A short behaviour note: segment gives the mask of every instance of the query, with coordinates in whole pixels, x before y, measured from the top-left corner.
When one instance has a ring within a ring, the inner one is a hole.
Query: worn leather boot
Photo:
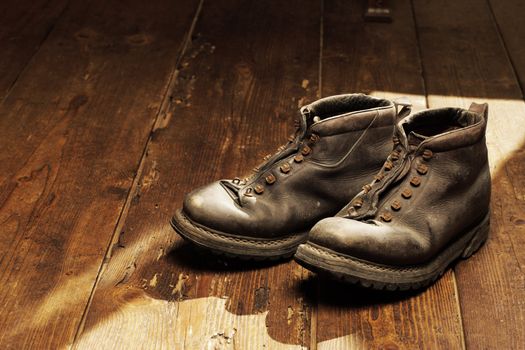
[[[198,245],[224,255],[255,259],[274,258],[292,255],[299,244],[306,240],[309,229],[320,219],[336,214],[360,189],[363,181],[377,172],[391,149],[393,132],[397,114],[404,116],[411,110],[409,105],[399,105],[387,100],[375,98],[360,94],[350,94],[324,98],[302,108],[295,135],[291,136],[288,142],[256,169],[248,178],[217,181],[196,190],[186,196],[182,210],[177,211],[172,220],[172,227],[185,238]]]
[[[405,118],[396,125],[394,149],[373,181],[363,187],[362,191],[334,217],[322,220],[312,228],[307,242],[298,248],[295,258],[301,264],[312,270],[327,273],[338,278],[367,287],[390,290],[416,288],[428,285],[439,277],[452,262],[460,257],[468,257],[475,252],[486,239],[489,231],[489,208],[491,185],[485,138],[488,105],[472,104],[469,110],[450,108],[425,111]]]

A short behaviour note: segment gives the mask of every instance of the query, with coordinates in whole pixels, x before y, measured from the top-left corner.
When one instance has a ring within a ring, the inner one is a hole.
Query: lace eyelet
[[[418,187],[421,183],[421,179],[417,176],[415,176],[410,180],[410,184],[415,187]]]
[[[381,214],[380,217],[384,222],[391,222],[393,217],[391,213],[387,212],[385,212]]]
[[[304,160],[304,156],[301,154],[299,154],[295,156],[294,159],[295,162],[298,163],[302,162]]]
[[[257,184],[254,188],[255,193],[260,195],[260,194],[264,193],[264,186],[263,186],[259,184]]]
[[[391,205],[391,208],[396,211],[399,211],[401,208],[401,202],[397,201],[399,200],[394,200]]]
[[[309,138],[310,142],[314,143],[318,142],[320,138],[318,134],[312,133]]]
[[[291,171],[291,167],[289,163],[285,163],[280,166],[280,171],[285,174],[289,173]]]
[[[308,146],[304,146],[302,150],[301,149],[301,154],[304,156],[306,156],[310,154],[311,152],[311,148]]]
[[[427,161],[431,159],[433,156],[433,152],[429,149],[425,149],[422,155],[422,158]]]
[[[380,173],[376,175],[375,174],[374,179],[378,182],[379,182],[384,179],[385,175],[382,173]]]
[[[275,184],[276,178],[273,174],[270,174],[265,177],[265,180],[268,185],[272,185],[274,182]]]
[[[406,188],[406,190],[405,188],[401,194],[403,198],[407,199],[411,198],[412,194],[412,191],[408,188]]]
[[[427,174],[428,170],[428,166],[424,164],[419,164],[416,169],[419,174],[423,175]]]
[[[399,159],[400,154],[396,151],[395,151],[391,153],[390,158],[395,161]]]

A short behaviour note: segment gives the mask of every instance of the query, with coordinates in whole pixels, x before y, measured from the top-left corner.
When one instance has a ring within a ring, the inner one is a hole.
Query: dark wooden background
[[[0,349],[118,348],[165,349],[356,349],[525,349],[525,110],[523,87],[525,83],[525,3],[520,0],[392,0],[393,23],[364,23],[364,0],[292,0],[288,1],[134,0],[5,0],[0,3]],[[461,262],[428,290],[412,293],[378,293],[320,280],[291,261],[280,264],[246,264],[200,255],[173,233],[167,222],[188,191],[216,179],[241,175],[284,141],[299,107],[322,96],[359,91],[389,98],[408,96],[419,108],[450,106],[467,107],[473,101],[490,103],[488,139],[493,180],[492,227],[489,243],[468,261]]]

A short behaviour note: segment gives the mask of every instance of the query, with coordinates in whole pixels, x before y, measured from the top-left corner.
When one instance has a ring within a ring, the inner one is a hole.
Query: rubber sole
[[[171,221],[171,225],[176,232],[184,238],[197,246],[208,250],[215,254],[233,258],[239,258],[245,260],[273,260],[289,258],[294,254],[298,246],[306,241],[308,232],[290,235],[274,239],[266,238],[259,238],[230,234],[221,232],[205,227],[199,225],[187,217],[182,210],[178,210]]]
[[[310,242],[300,245],[294,257],[297,262],[308,269],[318,273],[327,275],[333,278],[364,287],[379,290],[401,290],[418,289],[428,286],[440,277],[455,260],[462,258],[466,259],[476,252],[484,243],[488,237],[490,224],[488,215],[478,225],[463,235],[431,261],[421,265],[401,266],[381,265],[339,253]]]

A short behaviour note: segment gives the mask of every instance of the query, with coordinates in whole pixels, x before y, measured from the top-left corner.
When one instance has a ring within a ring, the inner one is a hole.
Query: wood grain
[[[185,36],[197,7],[197,2],[159,2],[146,4],[141,1],[113,2],[93,1],[72,3],[22,74],[0,108],[0,138],[2,142],[0,153],[0,220],[2,231],[0,246],[0,344],[3,349],[38,348],[59,348],[71,343],[85,307],[130,187]]]
[[[177,0],[109,2],[98,0],[87,2],[60,0],[24,2],[7,0],[0,4],[0,288],[0,345],[1,349],[46,348],[281,349],[410,349],[421,348],[522,349],[525,342],[525,145],[525,106],[522,89],[525,81],[522,14],[520,1],[442,0],[401,0],[392,2],[393,20],[391,24],[363,22],[364,2],[339,0],[309,1],[262,1],[246,0],[204,1]],[[430,289],[416,293],[378,293],[321,280],[292,262],[259,264],[225,260],[193,249],[175,234],[167,222],[187,192],[210,181],[242,175],[285,141],[298,107],[321,96],[351,92],[365,92],[390,99],[408,95],[417,107],[467,106],[473,101],[490,103],[487,135],[493,179],[492,228],[488,244],[467,261],[460,262]],[[199,18],[185,54],[181,56],[184,39],[191,30],[198,12]]]
[[[525,87],[525,45],[522,44],[525,42],[525,27],[523,24],[523,13],[525,13],[525,2],[517,0],[509,0],[504,2],[492,0],[488,2],[492,11],[499,33],[504,44],[518,79],[523,94]]]
[[[452,349],[462,348],[461,317],[459,311],[453,273],[447,273],[435,285],[420,293],[404,293],[392,294],[369,291],[319,280],[318,302],[317,340],[321,343],[330,339],[341,337],[333,348],[399,349],[431,348]],[[344,1],[325,1],[323,53],[322,57],[323,75],[323,96],[342,92],[365,91],[381,97],[392,98],[407,96],[413,101],[416,110],[425,107],[425,91],[415,29],[410,1],[392,1],[393,22],[389,24],[375,23],[363,23],[361,4]]]
[[[14,84],[23,70],[31,59],[54,26],[67,4],[68,0],[54,0],[50,1],[44,0],[4,0],[0,4],[0,102],[3,100]]]
[[[309,310],[296,286],[304,271],[293,262],[278,265],[242,263],[214,258],[207,253],[199,254],[181,240],[170,227],[169,220],[187,192],[216,179],[244,175],[268,153],[274,152],[292,130],[298,107],[314,99],[317,93],[320,8],[319,2],[268,2],[231,0],[205,3],[190,48],[181,63],[171,96],[173,103],[164,110],[166,118],[156,126],[147,149],[143,172],[109,262],[102,275],[77,344],[77,348],[124,346],[121,339],[110,339],[100,325],[111,319],[110,329],[126,329],[128,321],[121,313],[154,298],[162,302],[154,321],[143,318],[136,312],[127,315],[135,326],[142,324],[153,332],[152,336],[162,347],[170,344],[173,323],[182,324],[183,330],[178,339],[189,349],[205,346],[218,333],[227,333],[220,320],[229,318],[230,313],[264,320],[265,328],[237,328],[235,338],[237,349],[258,348],[258,344],[270,347],[272,338],[286,348],[308,343]],[[171,306],[182,307],[188,300],[195,306],[191,313],[175,312]],[[226,298],[225,309],[220,312],[213,297]]]
[[[500,159],[505,159],[504,170],[502,165],[500,172],[506,174],[507,178],[501,185],[507,187],[507,193],[513,193],[515,198],[512,207],[517,206],[518,210],[514,211],[509,220],[514,224],[513,231],[517,232],[512,235],[514,253],[519,262],[520,270],[525,272],[525,250],[521,248],[525,247],[525,236],[521,233],[523,223],[521,217],[525,216],[525,209],[524,205],[525,196],[523,158],[523,152],[525,140],[519,139],[522,134],[512,132],[514,125],[506,121],[504,127],[498,134],[498,141],[501,141],[501,152],[506,153],[500,155]],[[525,12],[525,3],[517,1],[507,1],[503,7],[501,3],[490,2],[491,8],[508,55],[521,88],[521,94],[523,98],[525,83],[525,46],[521,43],[525,42],[525,26],[521,25],[522,19],[521,13]],[[511,114],[511,117],[505,116],[505,120],[517,120],[520,126],[525,118],[523,113],[521,101],[510,100],[510,105],[505,104],[505,114]],[[513,91],[519,96],[519,92],[513,84]],[[509,141],[509,135],[514,135],[513,139]]]
[[[415,1],[415,8],[430,107],[454,106],[467,107],[473,102],[489,102],[489,122],[487,132],[487,140],[492,176],[492,200],[491,235],[487,244],[472,258],[457,265],[456,272],[467,348],[476,349],[523,349],[525,342],[525,290],[523,220],[525,216],[525,207],[523,193],[523,179],[525,108],[518,82],[490,10],[486,2],[467,0],[461,2],[445,1],[438,4],[432,1]]]

